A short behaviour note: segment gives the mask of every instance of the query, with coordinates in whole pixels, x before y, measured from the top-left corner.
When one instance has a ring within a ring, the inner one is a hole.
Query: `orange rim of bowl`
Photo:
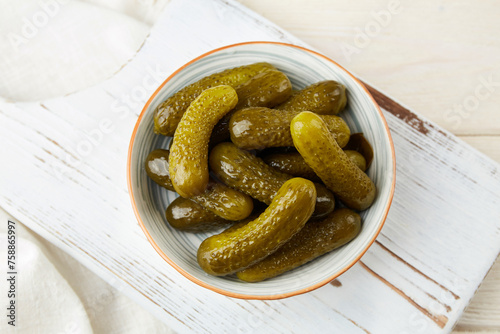
[[[184,65],[171,74],[157,89],[145,104],[139,116],[133,131],[129,146],[127,162],[127,182],[130,196],[134,212],[141,228],[149,241],[162,258],[181,274],[191,281],[203,287],[223,295],[235,298],[244,299],[269,300],[286,298],[309,292],[322,287],[341,275],[353,266],[362,257],[375,241],[385,223],[394,195],[396,180],[396,165],[394,145],[390,131],[386,120],[377,103],[365,86],[347,70],[331,59],[315,51],[299,46],[291,44],[279,42],[261,41],[253,41],[228,45],[223,47],[218,48],[203,54],[195,58]],[[155,97],[170,80],[186,67],[203,58],[214,53],[230,48],[245,45],[251,45],[254,44],[269,44],[280,45],[299,49],[310,53],[320,57],[330,62],[347,73],[355,82],[359,84],[372,101],[378,111],[386,130],[390,144],[393,166],[393,179],[390,192],[389,199],[384,212],[382,221],[374,236],[360,253],[352,262],[330,277],[309,287],[287,293],[272,295],[250,295],[235,293],[218,288],[204,282],[190,274],[170,259],[161,249],[150,234],[141,218],[137,208],[134,195],[132,190],[131,169],[131,161],[133,146],[138,129],[142,119],[146,111]]]

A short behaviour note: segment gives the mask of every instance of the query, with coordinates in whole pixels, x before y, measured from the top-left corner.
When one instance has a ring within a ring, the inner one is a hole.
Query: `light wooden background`
[[[373,33],[368,42],[357,36],[366,28],[375,30],[373,13],[388,10],[391,1],[381,0],[344,1],[336,0],[238,0],[244,5],[272,21],[335,60],[385,93],[422,115],[437,123],[500,163],[500,36],[500,2],[491,1],[396,1],[400,9],[378,33]],[[498,260],[457,326],[455,331],[490,330],[500,330],[500,264]],[[475,99],[476,89],[486,94],[482,82],[492,80],[489,95]]]

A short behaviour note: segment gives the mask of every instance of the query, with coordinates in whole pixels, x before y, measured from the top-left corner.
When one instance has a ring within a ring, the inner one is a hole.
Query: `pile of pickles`
[[[376,196],[375,185],[365,172],[373,158],[372,148],[362,134],[352,134],[347,124],[338,114],[345,108],[347,101],[345,86],[335,81],[321,81],[296,92],[287,76],[269,63],[256,63],[213,74],[185,87],[159,105],[155,111],[154,128],[157,134],[173,137],[169,149],[156,149],[148,155],[145,164],[147,175],[159,185],[180,195],[166,210],[167,221],[173,228],[192,233],[224,229],[221,233],[213,235],[202,242],[197,252],[197,262],[206,273],[217,276],[236,274],[239,279],[248,282],[258,282],[281,274],[308,262],[351,241],[359,234],[362,222],[358,212],[369,208]]]

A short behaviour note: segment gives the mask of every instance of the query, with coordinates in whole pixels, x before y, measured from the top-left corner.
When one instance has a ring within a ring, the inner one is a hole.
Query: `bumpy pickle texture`
[[[262,62],[229,69],[206,77],[198,81],[185,87],[159,105],[155,111],[154,120],[155,125],[154,130],[156,133],[168,136],[173,136],[178,124],[184,113],[192,102],[205,90],[209,88],[221,85],[227,85],[235,87],[247,81],[254,76],[265,71],[276,69],[272,64]]]
[[[316,191],[312,181],[300,178],[294,178],[284,183],[268,208],[256,219],[236,229],[232,229],[210,237],[202,242],[198,250],[197,258],[200,266],[207,273],[218,276],[230,274],[243,269],[261,260],[275,251],[301,230],[313,212],[316,198]]]
[[[290,152],[288,153],[273,153],[262,156],[262,159],[269,165],[279,171],[296,177],[301,177],[309,179],[313,181],[321,181],[314,171],[305,161],[299,152]],[[362,171],[366,171],[366,162],[363,156],[359,152],[350,150],[344,150],[344,152]]]
[[[329,80],[316,83],[296,92],[286,102],[274,108],[282,110],[303,111],[309,111],[323,115],[335,115],[344,109],[347,101],[345,89],[345,86],[337,82]]]
[[[371,179],[354,164],[341,149],[329,131],[326,125],[319,115],[309,112],[302,112],[293,119],[291,125],[291,132],[295,146],[306,162],[316,173],[323,181],[328,188],[333,191],[344,204],[350,208],[357,210],[363,210],[369,207],[373,203],[376,193],[376,189],[374,184]]]
[[[274,277],[300,266],[349,242],[357,236],[361,228],[361,217],[356,213],[346,208],[342,208],[336,210],[321,221],[316,221],[306,224],[302,230],[295,235],[286,243],[275,252],[254,265],[237,273],[238,278],[244,281],[251,282],[257,282]]]
[[[244,219],[252,213],[253,207],[253,201],[251,197],[216,181],[210,180],[205,192],[199,195],[192,197],[191,199],[213,213],[227,220],[236,221]]]
[[[351,150],[344,150],[344,152],[354,164],[364,172],[366,169],[366,161],[364,157],[359,152]]]
[[[290,131],[290,124],[292,120],[300,112],[294,111],[276,110],[265,108],[246,108],[235,112],[230,120],[229,127],[232,142],[239,147],[246,150],[257,149],[261,149],[269,147],[276,147],[293,146],[293,142]],[[348,126],[342,118],[332,115],[321,115],[320,117],[324,120],[330,132],[341,147],[345,146],[349,140],[350,135],[350,131]]]
[[[201,205],[206,209],[216,215],[224,219],[234,221],[246,218],[252,212],[253,206],[253,200],[248,196],[213,180],[209,180],[206,190],[202,194],[189,198],[193,201]],[[146,169],[148,176],[152,178],[157,184],[170,190],[175,191],[170,179],[168,159],[169,159],[169,150],[157,149],[150,154],[146,160]]]
[[[198,195],[204,192],[207,186],[209,178],[208,165],[208,144],[212,129],[219,120],[236,105],[238,99],[235,91],[231,86],[224,85],[207,89],[200,94],[191,104],[184,114],[175,132],[169,158],[169,169],[171,180],[176,191],[183,197],[187,198]]]
[[[297,152],[291,152],[289,153],[275,153],[264,155],[262,158],[267,164],[279,171],[296,177],[301,177],[309,179],[315,181],[320,181],[319,177],[315,173],[313,169],[307,164],[301,155]]]
[[[211,137],[210,144],[213,146],[229,138],[229,122],[233,113],[237,110],[249,107],[272,107],[286,100],[291,95],[292,89],[291,82],[285,74],[277,70],[271,70],[258,74],[235,88],[238,95],[238,103],[235,108],[221,119],[214,128]]]
[[[266,107],[270,108],[279,104],[288,99],[292,93],[292,84],[285,74],[277,70],[271,70],[258,74],[235,88],[239,101],[235,109],[240,109],[250,107]]]
[[[374,153],[372,146],[364,136],[363,133],[356,133],[351,136],[347,145],[342,149],[347,150],[352,150],[360,153],[363,157],[365,161],[366,167],[365,169],[368,169],[373,161]]]
[[[224,219],[214,214],[206,209],[202,206],[189,199],[179,197],[171,202],[166,211],[166,217],[169,224],[173,227],[179,230],[193,232],[204,232],[225,226],[233,222]]]
[[[269,166],[261,159],[253,155],[249,152],[239,149],[233,143],[225,142],[218,145],[210,151],[209,163],[213,173],[223,182],[227,185],[241,192],[269,205],[278,191],[285,182],[293,177],[292,176],[282,173]],[[332,193],[324,186],[315,182],[317,197],[313,218],[318,218],[322,217],[332,212],[335,206],[335,199]]]
[[[145,162],[145,169],[149,177],[159,185],[180,195],[168,207],[165,213],[168,223],[175,229],[190,232],[207,232],[213,229],[230,226],[221,233],[205,239],[198,249],[197,262],[206,273],[217,276],[236,274],[242,281],[257,282],[274,277],[308,262],[349,242],[358,235],[361,227],[361,217],[353,210],[364,210],[372,204],[376,195],[375,185],[364,172],[369,166],[373,157],[373,150],[361,133],[352,138],[348,124],[338,115],[347,104],[346,87],[340,83],[330,80],[315,83],[299,91],[293,91],[289,78],[269,63],[262,62],[230,69],[207,76],[181,89],[158,106],[154,115],[154,133],[173,137],[168,150],[158,149],[149,154]],[[348,208],[335,209],[335,194]]]

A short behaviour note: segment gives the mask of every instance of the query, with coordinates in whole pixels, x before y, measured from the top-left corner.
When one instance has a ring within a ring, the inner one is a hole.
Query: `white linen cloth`
[[[95,84],[113,75],[132,57],[143,42],[156,19],[168,0],[90,0],[86,1],[52,0],[0,0],[0,97],[8,100],[19,101],[35,101],[68,94]],[[69,256],[17,222],[16,231],[18,246],[17,318],[15,332],[20,333],[168,333],[172,331],[165,325]],[[7,219],[15,220],[0,208],[0,259],[6,259]],[[3,314],[0,323],[0,332],[14,332],[14,328],[7,326]],[[490,300],[498,304],[499,293],[483,288],[478,292],[498,296]],[[0,290],[3,299],[7,290],[6,279],[1,279]],[[472,323],[477,315],[466,315]],[[496,270],[493,274],[498,276],[500,271]]]
[[[147,36],[151,27],[166,1],[132,0],[99,1],[25,0],[20,1],[0,0],[0,97],[15,101],[35,101],[63,95],[94,85],[109,77],[131,58]],[[3,274],[0,285],[2,310],[0,324],[0,333],[55,333],[76,334],[99,333],[172,333],[170,329],[143,309],[65,253],[17,222],[16,227],[17,245],[16,328],[7,325],[5,313],[7,282]],[[0,208],[0,258],[5,262],[7,257],[7,221],[14,219]]]
[[[0,209],[0,257],[6,260],[7,223],[9,219],[16,222],[17,251],[16,314],[16,328],[7,325],[5,314],[3,310],[0,325],[0,333],[86,334],[98,333],[175,333],[139,306],[68,255],[28,229],[7,214],[4,210]],[[0,288],[3,298],[8,289],[6,280],[2,278]],[[2,306],[6,303],[4,298]]]

